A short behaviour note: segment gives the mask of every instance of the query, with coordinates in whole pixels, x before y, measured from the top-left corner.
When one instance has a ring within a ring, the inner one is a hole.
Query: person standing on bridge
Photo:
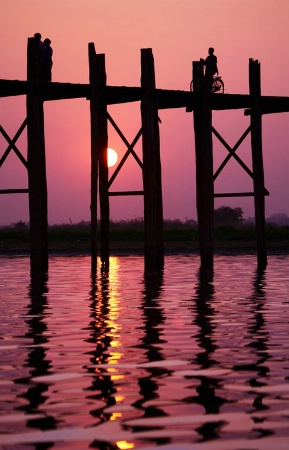
[[[44,48],[44,43],[42,42],[41,37],[42,37],[40,33],[36,33],[35,32],[34,37],[38,43],[39,47],[39,52],[41,53]]]
[[[214,54],[214,48],[210,47],[208,51],[209,54],[205,60],[204,64],[205,66],[205,76],[206,86],[210,89],[213,82],[213,76],[217,73],[218,75],[217,58]]]
[[[46,38],[43,43],[44,47],[41,53],[40,58],[40,82],[51,82],[52,77],[51,73],[52,69],[52,58],[53,50],[50,45],[51,43],[50,39]]]

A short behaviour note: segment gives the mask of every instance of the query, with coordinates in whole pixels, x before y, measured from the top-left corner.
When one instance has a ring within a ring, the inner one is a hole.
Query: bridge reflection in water
[[[28,277],[29,260],[24,257],[0,258],[1,294],[2,339],[0,359],[2,377],[0,402],[2,414],[0,425],[2,445],[22,446],[33,445],[37,448],[91,448],[108,449],[151,448],[161,445],[185,449],[194,444],[205,450],[216,448],[286,448],[288,437],[286,417],[288,406],[287,358],[289,347],[287,336],[289,315],[288,299],[288,256],[272,256],[266,269],[256,270],[254,256],[217,256],[214,271],[200,271],[197,255],[175,255],[166,257],[165,269],[158,271],[143,271],[142,256],[111,257],[109,272],[91,273],[90,256],[52,257],[48,277]],[[13,269],[14,281],[7,276]]]

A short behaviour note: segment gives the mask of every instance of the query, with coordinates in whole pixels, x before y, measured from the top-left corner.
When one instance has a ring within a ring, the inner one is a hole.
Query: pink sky
[[[288,54],[289,0],[51,0],[44,2],[37,0],[0,0],[0,35],[1,79],[26,80],[26,60],[27,38],[38,32],[51,39],[53,50],[53,82],[88,83],[88,42],[94,42],[97,53],[106,53],[107,85],[140,86],[140,48],[152,48],[154,56],[157,88],[188,90],[191,78],[192,61],[206,57],[209,45],[214,47],[227,93],[248,94],[248,58],[258,59],[261,64],[262,95],[289,96],[289,58]],[[85,99],[45,102],[45,118],[49,219],[50,224],[90,220],[90,121],[89,102]],[[193,117],[183,109],[159,111],[160,123],[164,218],[196,219],[195,166]],[[263,150],[266,187],[271,194],[266,199],[266,216],[276,213],[289,213],[289,192],[288,185],[289,163],[289,113],[263,115]],[[249,125],[249,119],[240,111],[213,112],[213,125],[232,148]],[[0,123],[12,139],[25,117],[25,96],[0,99]],[[252,191],[252,180],[234,161],[231,160],[215,183],[215,192]],[[14,195],[0,195],[0,225],[29,220],[27,193]],[[110,106],[108,110],[130,143],[140,128],[140,103]],[[0,170],[0,189],[27,188],[27,173],[12,151]],[[114,197],[110,199],[111,219],[116,220],[143,217],[143,197]],[[130,157],[110,190],[138,190],[142,188],[141,172],[134,159]],[[243,208],[245,217],[254,216],[253,198],[223,198],[215,200],[215,208],[225,205]],[[127,148],[113,130],[109,128],[109,146],[117,150],[121,157]],[[251,167],[250,134],[236,153]],[[214,165],[216,170],[227,154],[227,150],[214,139]],[[25,131],[16,145],[26,157],[27,150]],[[0,135],[0,156],[7,149],[6,140]],[[141,158],[141,140],[135,149]]]

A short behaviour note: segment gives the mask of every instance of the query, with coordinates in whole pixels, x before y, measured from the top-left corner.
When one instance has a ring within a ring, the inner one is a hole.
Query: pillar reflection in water
[[[151,271],[145,270],[143,283],[144,287],[142,304],[144,331],[142,342],[139,346],[145,350],[145,354],[148,362],[161,361],[165,359],[162,353],[161,344],[165,342],[161,337],[165,320],[164,310],[159,305],[158,299],[161,293],[163,284],[163,269],[156,271]],[[156,417],[161,417],[166,415],[162,409],[151,403],[158,398],[159,380],[168,373],[164,363],[164,367],[156,367],[146,368],[147,375],[138,379],[141,398],[133,404],[137,408],[143,410],[143,418]],[[167,438],[157,438],[153,441],[159,445],[172,442]]]
[[[214,359],[214,353],[217,348],[214,338],[214,334],[215,326],[213,322],[213,318],[216,313],[214,307],[214,296],[215,294],[213,280],[214,275],[213,271],[200,268],[198,275],[198,283],[196,288],[195,301],[195,317],[194,324],[198,326],[198,331],[196,337],[197,342],[200,350],[197,354],[193,362],[198,364],[200,369],[212,369],[218,366],[219,362]],[[204,407],[206,414],[218,414],[222,405],[226,402],[225,398],[218,396],[216,392],[220,387],[217,378],[208,376],[199,376],[200,383],[196,389],[198,395],[186,399],[186,401],[198,403]],[[216,438],[219,434],[221,427],[225,424],[220,419],[220,422],[207,422],[195,430],[206,440]]]
[[[16,383],[27,385],[27,392],[21,395],[29,402],[17,409],[25,411],[28,418],[30,414],[39,414],[39,417],[27,420],[26,425],[37,429],[44,430],[55,429],[57,426],[57,422],[53,416],[46,414],[44,405],[48,397],[46,393],[48,390],[49,386],[43,382],[36,382],[34,378],[48,375],[51,368],[51,361],[47,360],[46,355],[46,348],[49,341],[47,334],[47,326],[45,322],[45,317],[47,314],[47,297],[48,289],[47,285],[48,277],[47,273],[37,272],[31,274],[31,282],[28,288],[30,298],[30,302],[28,308],[26,321],[28,328],[26,335],[32,342],[32,351],[28,354],[26,365],[30,370],[30,376],[26,378],[19,378],[13,381]],[[38,444],[35,448],[47,449],[54,445],[48,443]]]
[[[266,321],[265,317],[266,309],[266,268],[257,267],[253,278],[252,289],[252,294],[250,298],[250,302],[252,310],[252,318],[249,323],[248,330],[249,342],[248,346],[252,349],[252,357],[255,356],[255,363],[252,358],[252,363],[234,366],[234,370],[240,371],[251,372],[253,376],[249,380],[249,385],[253,387],[263,386],[267,384],[266,379],[269,371],[269,367],[265,365],[269,358],[268,347],[269,333],[266,329]],[[253,401],[253,405],[256,410],[263,410],[269,408],[263,405],[263,399],[267,394],[258,393]]]

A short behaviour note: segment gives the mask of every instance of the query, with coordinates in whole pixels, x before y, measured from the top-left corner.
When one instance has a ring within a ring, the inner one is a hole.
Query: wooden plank
[[[90,91],[90,84],[64,83],[53,82],[45,84],[39,84],[38,89],[39,94],[44,101],[62,100],[66,99],[83,98],[88,98]]]
[[[129,196],[134,195],[132,196],[139,195],[143,195],[144,193],[144,191],[110,191],[109,194],[109,196]]]
[[[0,192],[0,194],[14,194],[25,193],[29,193],[29,190],[27,189],[1,189]]]
[[[289,112],[289,97],[267,96],[260,96],[259,103],[260,109],[262,114],[271,114]],[[243,112],[246,116],[251,114],[251,109],[247,109]]]
[[[253,196],[255,195],[254,192],[239,192],[235,193],[216,193],[215,192],[214,197],[244,197]],[[269,195],[269,193],[265,188],[264,190],[264,195],[267,196]]]
[[[260,66],[259,62],[251,59],[249,61],[249,86],[252,105],[251,112],[251,137],[252,155],[253,177],[254,195],[255,215],[255,219],[257,239],[257,252],[258,266],[263,267],[267,265],[266,243],[265,236],[265,219],[264,174],[262,148],[262,117],[260,101],[261,93]]]
[[[197,91],[192,92],[182,91],[163,90],[157,89],[156,92],[156,97],[158,101],[158,109],[187,108],[192,111],[197,105],[199,100],[199,95]],[[251,105],[249,95],[229,94],[211,94],[208,98],[208,104],[212,110],[241,109],[247,108]]]
[[[44,131],[44,120],[43,103],[40,99],[35,89],[39,79],[39,50],[37,41],[33,38],[28,38],[27,78],[30,88],[27,97],[27,123],[28,155],[27,159],[28,165],[29,207],[30,223],[31,261],[31,272],[44,272],[48,270],[48,233],[47,210],[47,192]]]
[[[118,104],[140,101],[142,97],[142,91],[140,87],[115,86],[106,86],[105,89],[105,93],[106,103],[107,105]]]
[[[53,82],[46,86],[40,86],[42,98],[46,101],[79,98],[85,98],[90,101],[90,85],[86,84],[57,83]],[[141,100],[141,87],[110,86],[101,86],[103,97],[107,105],[112,104],[116,104],[139,101]]]
[[[27,81],[9,80],[0,79],[0,97],[6,97],[22,95],[26,95],[28,92],[28,85]]]
[[[254,196],[254,192],[239,192],[235,193],[215,193],[214,196],[215,198],[230,197],[245,197]]]
[[[196,185],[197,207],[199,235],[201,264],[201,268],[209,269],[213,269],[213,239],[214,217],[214,194],[213,171],[212,131],[212,113],[211,108],[208,103],[208,98],[209,94],[206,89],[204,81],[203,68],[202,60],[197,62],[193,61],[193,73],[194,87],[200,95],[198,104],[194,111],[195,150],[196,158]]]
[[[79,98],[83,98],[90,99],[90,85],[88,84],[52,82],[44,86],[37,86],[37,91],[41,96],[43,101],[48,101]],[[155,94],[158,105],[158,109],[189,108],[192,110],[197,103],[198,94],[195,92],[179,90],[170,90],[156,89]],[[251,101],[250,95],[236,94],[212,94],[208,100],[212,110],[245,109],[245,115],[250,115]],[[142,96],[142,89],[139,87],[117,86],[104,86],[103,93],[107,105],[119,104],[130,102],[140,101]],[[279,96],[263,96],[260,98],[262,114],[289,112],[289,97]],[[28,93],[29,85],[26,81],[10,80],[6,80],[0,79],[0,97],[24,95]]]
[[[163,222],[162,190],[161,175],[160,144],[158,115],[157,104],[155,96],[155,79],[153,54],[151,49],[141,49],[141,86],[143,90],[143,95],[141,103],[142,130],[143,148],[143,175],[144,197],[144,240],[145,262],[145,268],[149,270],[162,268],[164,264]]]

